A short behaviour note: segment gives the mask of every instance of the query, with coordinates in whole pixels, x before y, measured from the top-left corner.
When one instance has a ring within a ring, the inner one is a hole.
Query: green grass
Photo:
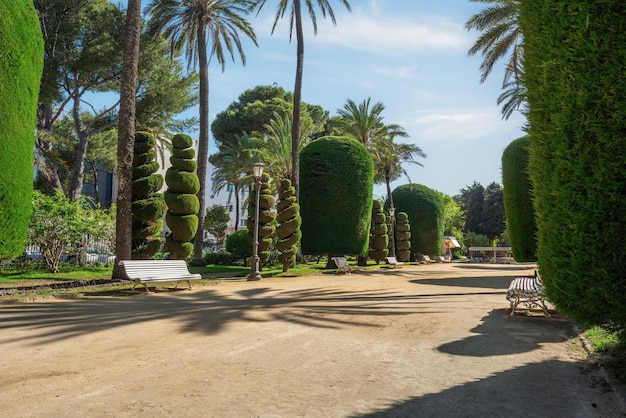
[[[612,332],[599,326],[594,326],[584,331],[583,335],[587,338],[595,352],[604,353],[609,353],[611,354],[618,350],[622,344],[620,340],[620,334],[616,332]]]

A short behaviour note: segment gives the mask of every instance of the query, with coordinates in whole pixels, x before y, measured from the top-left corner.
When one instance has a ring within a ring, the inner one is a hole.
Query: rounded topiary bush
[[[383,203],[378,200],[374,200],[372,208],[372,216],[370,232],[370,237],[368,257],[374,260],[378,265],[388,254],[388,249],[389,239],[386,221],[386,217],[383,211]]]
[[[312,255],[358,255],[367,254],[371,216],[374,167],[372,157],[365,147],[353,138],[326,136],[311,142],[302,149],[300,159],[300,199],[302,223],[302,253]]]
[[[277,217],[278,225],[276,232],[278,239],[276,243],[276,248],[279,253],[278,258],[283,267],[283,272],[286,272],[290,267],[295,266],[297,249],[301,236],[300,228],[301,220],[299,213],[299,207],[295,193],[295,189],[289,179],[282,179],[279,184],[279,201],[277,205]]]
[[[197,166],[193,159],[195,152],[192,147],[193,141],[189,135],[177,134],[172,139],[173,155],[170,159],[171,167],[167,170],[165,180],[169,188],[165,193],[165,200],[168,204],[168,209],[166,217],[166,222],[171,232],[166,241],[166,245],[170,255],[170,259],[185,259],[193,252],[193,245],[191,241],[195,236],[199,223],[197,214],[200,207],[200,203],[196,195],[199,189],[199,180],[194,171]]]
[[[166,209],[162,194],[158,193],[163,184],[163,177],[155,172],[159,169],[159,164],[148,157],[157,155],[154,150],[155,138],[150,132],[140,132],[135,133],[135,140],[133,166],[132,197],[132,247],[131,258],[136,259],[151,259],[160,249],[162,242],[160,235],[162,228],[162,223],[161,219]]]
[[[260,184],[259,199],[259,227],[258,236],[259,240],[258,247],[258,254],[260,258],[260,268],[270,256],[270,247],[273,242],[273,238],[275,231],[275,226],[272,224],[276,217],[275,212],[271,210],[275,203],[275,198],[271,191],[269,183],[270,176],[266,173],[263,173]],[[250,198],[248,204],[248,213],[247,224],[249,232],[249,239],[252,244],[254,237],[256,209],[257,192],[255,188],[250,194]]]
[[[33,194],[33,155],[38,97],[43,67],[44,45],[37,13],[31,1],[2,1],[0,5],[0,172],[2,179],[0,183],[0,261],[12,259],[22,254],[29,227]]]
[[[410,251],[413,253],[417,253],[435,256],[441,255],[441,247],[443,238],[444,226],[444,217],[445,213],[443,200],[441,194],[425,186],[417,184],[409,184],[397,187],[392,193],[393,199],[396,209],[401,212],[405,212],[410,223],[411,236],[410,240],[411,244]],[[396,240],[400,239],[396,235]]]

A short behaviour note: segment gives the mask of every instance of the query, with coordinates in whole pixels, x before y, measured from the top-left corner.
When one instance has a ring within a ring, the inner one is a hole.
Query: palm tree
[[[408,135],[400,125],[394,124],[384,125],[382,113],[386,107],[381,102],[377,102],[370,109],[370,103],[371,99],[367,98],[361,104],[357,105],[353,100],[349,99],[342,109],[337,110],[339,117],[332,121],[331,126],[341,133],[355,138],[365,146],[371,152],[377,141],[389,136],[396,137],[408,137]]]
[[[225,55],[226,51],[234,62],[235,57],[234,48],[245,66],[246,60],[239,35],[240,31],[249,38],[258,46],[253,28],[242,16],[247,15],[254,5],[254,0],[154,0],[147,10],[150,15],[149,27],[151,31],[163,31],[165,36],[170,39],[173,52],[185,47],[188,67],[199,64],[199,128],[198,165],[197,172],[200,182],[198,197],[200,201],[200,208],[198,213],[199,225],[204,225],[206,201],[206,175],[209,144],[208,102],[209,86],[208,64],[210,58],[215,57],[224,72],[226,59]],[[194,243],[194,259],[198,260],[202,258],[203,235],[204,228],[198,228]],[[207,57],[207,46],[210,46],[210,53]]]
[[[301,0],[280,0],[278,6],[271,33],[273,34],[279,19],[283,17],[289,5],[290,7],[290,42],[292,38],[295,20],[295,25],[297,45],[297,59],[295,80],[291,138],[292,142],[292,183],[298,196],[299,186],[299,160],[300,122],[303,68],[304,54],[304,40],[302,23]],[[317,0],[317,5],[321,11],[324,18],[328,15],[331,19],[333,24],[336,25],[336,19],[332,8],[328,0]],[[312,22],[315,36],[317,33],[317,22],[313,0],[305,0],[306,5]],[[255,7],[257,10],[257,15],[265,4],[267,0],[255,0]],[[347,10],[351,12],[351,6],[347,0],[340,0]]]
[[[287,179],[291,180],[293,185],[292,144],[291,138],[292,126],[292,115],[286,115],[284,116],[274,113],[274,117],[269,124],[264,125],[265,133],[257,136],[252,142],[258,147],[259,156],[266,164],[266,170],[271,177],[277,180]],[[297,146],[301,149],[310,141],[310,137],[313,133],[314,129],[313,125],[309,124],[300,131],[300,139]]]
[[[239,193],[252,184],[253,178],[251,174],[252,164],[257,161],[258,155],[253,140],[246,132],[235,137],[236,141],[229,141],[222,144],[218,153],[211,155],[208,160],[214,168],[212,173],[213,181],[212,193],[218,193],[226,187],[232,185],[235,198],[235,230],[237,230],[239,225],[240,206]]]
[[[117,151],[118,181],[118,192],[116,222],[116,261],[112,274],[113,278],[123,277],[122,269],[119,265],[119,260],[129,260],[131,256],[132,221],[131,206],[132,164],[135,130],[135,98],[139,56],[139,47],[141,24],[141,0],[128,0],[127,11],[120,96],[120,115],[118,123],[118,147]]]
[[[508,119],[512,112],[522,107],[525,100],[525,90],[522,79],[523,73],[523,35],[519,23],[520,0],[469,0],[475,2],[493,4],[473,16],[466,22],[465,27],[468,31],[474,29],[482,33],[467,53],[472,56],[480,52],[484,59],[480,66],[481,75],[480,82],[483,83],[487,79],[497,62],[505,57],[510,53],[506,66],[502,88],[507,91],[498,99],[498,105],[507,100],[502,110],[503,118]]]

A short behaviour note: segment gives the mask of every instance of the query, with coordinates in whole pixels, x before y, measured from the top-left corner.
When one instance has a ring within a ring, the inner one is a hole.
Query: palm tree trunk
[[[141,0],[128,0],[125,34],[125,41],[120,94],[120,114],[118,126],[118,148],[117,152],[118,168],[118,189],[116,225],[116,255],[115,264],[112,275],[113,278],[124,278],[123,272],[119,264],[119,260],[129,260],[131,256],[132,222],[131,192],[132,182],[132,169],[135,127],[135,97],[138,66],[141,12]]]
[[[197,194],[200,204],[198,214],[198,229],[195,236],[194,243],[194,260],[201,260],[204,237],[204,227],[206,207],[205,197],[206,191],[206,177],[209,142],[209,126],[208,122],[209,106],[209,98],[208,61],[206,47],[206,37],[205,33],[206,27],[201,20],[198,23],[198,46],[199,68],[199,93],[200,97],[199,108],[199,139],[197,161],[197,172],[200,186]]]
[[[73,94],[73,108],[72,113],[76,132],[78,136],[78,142],[76,159],[72,173],[71,183],[69,193],[69,198],[73,201],[77,199],[81,196],[84,176],[84,170],[86,154],[87,153],[88,137],[87,133],[84,131],[80,116],[80,98],[77,87]]]
[[[238,186],[235,186],[235,208],[236,212],[235,217],[235,221],[234,230],[237,231],[239,227],[240,219],[240,203],[239,190]]]
[[[299,151],[300,123],[302,87],[304,51],[304,40],[302,24],[301,5],[300,0],[294,0],[294,9],[296,24],[297,52],[297,64],[294,91],[292,126],[292,185],[294,186],[297,198],[299,195]]]

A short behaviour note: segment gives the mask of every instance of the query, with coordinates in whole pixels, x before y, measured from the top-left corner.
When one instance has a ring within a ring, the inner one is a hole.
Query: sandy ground
[[[48,299],[30,303],[0,304],[0,415],[8,417],[359,417],[619,417],[626,411],[620,392],[606,380],[604,371],[591,363],[571,325],[557,318],[508,316],[505,292],[512,277],[532,273],[525,265],[437,264],[378,270],[372,273],[298,278],[276,278],[253,282],[229,280],[191,290],[151,293],[105,294],[77,300]]]

